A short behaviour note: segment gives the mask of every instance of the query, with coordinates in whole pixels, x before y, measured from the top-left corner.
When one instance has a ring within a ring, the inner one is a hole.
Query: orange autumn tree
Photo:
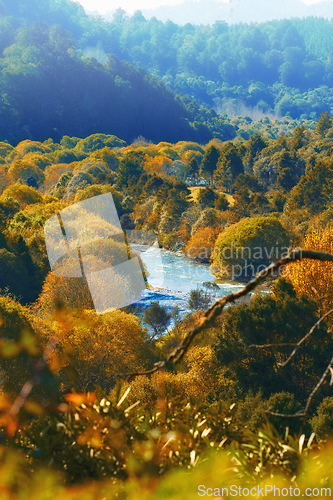
[[[186,256],[193,259],[203,262],[209,263],[210,262],[213,250],[214,250],[215,242],[221,229],[217,228],[203,227],[205,228],[200,229],[195,233],[193,235],[188,242],[185,251]]]
[[[286,275],[293,285],[298,294],[304,293],[313,299],[318,303],[321,314],[324,314],[332,309],[333,299],[333,264],[329,262],[322,262],[315,260],[305,260],[288,265],[286,271]],[[314,230],[307,235],[302,246],[305,249],[313,250],[333,254],[333,226],[329,226],[324,229],[318,229]],[[333,324],[333,315],[328,323]]]
[[[159,174],[167,172],[170,167],[172,163],[172,161],[167,157],[162,155],[158,155],[153,157],[146,155],[144,169],[149,172],[153,174]]]

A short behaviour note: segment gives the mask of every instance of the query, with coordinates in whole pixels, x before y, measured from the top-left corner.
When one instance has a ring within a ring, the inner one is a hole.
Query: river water
[[[212,302],[218,297],[224,296],[233,291],[240,289],[243,285],[235,282],[216,280],[210,269],[209,264],[201,264],[193,261],[182,254],[155,247],[148,247],[141,245],[133,245],[133,249],[138,252],[147,270],[149,289],[145,291],[142,299],[135,304],[140,308],[148,307],[152,301],[158,301],[161,306],[166,306],[170,312],[173,307],[178,307],[180,311],[184,313],[189,311],[188,303],[190,292],[196,289],[201,289],[208,292],[212,297]],[[202,285],[208,282],[214,283],[219,287],[212,289]]]

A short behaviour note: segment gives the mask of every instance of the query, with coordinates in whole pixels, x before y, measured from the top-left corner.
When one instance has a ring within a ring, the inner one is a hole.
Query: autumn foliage
[[[29,484],[30,476],[46,464],[51,498],[121,498],[193,498],[193,480],[203,481],[199,464],[216,464],[209,454],[216,449],[221,459],[215,467],[227,467],[231,454],[238,454],[237,477],[259,482],[267,479],[304,481],[299,472],[312,448],[331,465],[320,439],[332,435],[330,387],[324,384],[312,406],[313,419],[304,423],[294,419],[267,417],[266,410],[295,412],[304,407],[307,396],[318,381],[331,355],[331,338],[324,321],[316,330],[316,334],[295,357],[295,364],[282,369],[277,366],[289,356],[292,346],[331,308],[333,291],[331,264],[305,260],[287,267],[289,283],[281,279],[243,304],[226,309],[203,333],[195,338],[180,362],[150,376],[135,376],[166,357],[177,347],[214,297],[224,293],[224,283],[204,291],[197,289],[187,294],[187,310],[166,308],[153,317],[143,305],[97,314],[85,278],[70,277],[75,252],[57,262],[58,268],[50,272],[44,233],[45,222],[59,211],[95,196],[111,191],[122,228],[152,232],[164,248],[184,253],[182,257],[217,266],[225,276],[248,280],[247,264],[257,272],[296,242],[306,248],[333,253],[332,210],[328,186],[321,200],[320,212],[313,205],[302,211],[299,204],[287,204],[294,195],[285,184],[282,191],[278,168],[282,161],[295,160],[293,182],[304,187],[300,179],[306,169],[309,179],[314,171],[330,174],[330,168],[324,169],[330,153],[329,127],[324,142],[318,142],[318,132],[305,131],[296,147],[294,137],[261,140],[259,136],[228,143],[212,142],[205,146],[186,141],[154,144],[141,137],[130,145],[115,137],[97,133],[85,139],[66,136],[59,143],[24,141],[15,147],[0,143],[0,265],[0,372],[3,387],[0,396],[0,435],[16,457],[12,459],[0,446],[0,477],[7,463],[29,486],[25,496],[45,499],[45,482]],[[103,236],[107,228],[101,219],[83,215],[80,220],[86,238],[82,247],[90,265],[106,267],[128,259],[127,248]],[[115,280],[97,283],[104,297],[109,298]],[[177,488],[170,494],[170,485],[177,484],[173,469],[192,469],[192,476],[182,470]],[[131,283],[125,280],[120,282],[118,297],[128,294]],[[16,498],[17,482],[7,483],[8,498]],[[258,344],[280,342],[283,347],[256,349]],[[97,248],[91,238],[92,230],[103,238]],[[246,174],[232,160],[241,158]],[[320,164],[312,155],[314,150],[324,158]],[[263,427],[267,419],[278,430]],[[75,482],[75,490],[60,485]],[[182,486],[188,481],[192,482],[186,493]],[[155,336],[144,327],[145,323],[154,329]],[[225,285],[239,288],[239,282]],[[318,439],[310,431],[318,429]],[[316,202],[315,190],[309,196]],[[24,396],[17,397],[24,386]]]
[[[333,263],[308,260],[303,260],[287,267],[286,271],[286,275],[299,295],[306,294],[318,303],[320,309],[323,314],[328,312],[332,308],[333,292]],[[329,226],[325,229],[319,229],[311,231],[306,237],[302,246],[305,249],[313,250],[333,254],[333,226]],[[332,323],[332,317],[329,321]]]
[[[189,258],[197,260],[206,263],[210,262],[214,248],[215,244],[217,238],[219,233],[219,229],[207,227],[205,227],[194,233],[194,234],[189,240],[185,249],[185,253]]]

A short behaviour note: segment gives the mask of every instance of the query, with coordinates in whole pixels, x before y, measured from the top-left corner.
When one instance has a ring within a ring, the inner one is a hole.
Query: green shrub
[[[333,396],[325,398],[319,406],[317,410],[317,414],[311,419],[311,424],[313,431],[317,434],[319,438],[325,439],[333,436]]]
[[[230,226],[218,236],[216,243],[213,258],[214,270],[217,275],[226,275],[232,279],[250,279],[258,272],[270,263],[278,258],[282,255],[287,252],[289,245],[289,238],[287,232],[282,225],[277,217],[273,216],[262,216],[264,217],[248,218],[244,219],[237,223]]]

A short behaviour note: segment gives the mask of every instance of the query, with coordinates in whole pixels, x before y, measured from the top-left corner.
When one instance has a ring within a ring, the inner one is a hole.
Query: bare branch
[[[265,413],[269,415],[284,418],[296,418],[305,417],[304,409],[297,412],[294,414],[286,414],[275,412],[273,412],[269,410],[265,410]]]
[[[333,255],[314,251],[297,249],[290,252],[284,257],[264,269],[251,281],[239,291],[231,293],[217,301],[216,303],[203,313],[195,326],[189,330],[182,342],[177,348],[173,350],[165,360],[155,363],[152,369],[142,372],[123,374],[115,374],[116,378],[129,380],[141,375],[149,375],[159,371],[167,369],[169,366],[173,366],[180,361],[188,350],[195,337],[205,329],[221,314],[228,303],[233,303],[239,299],[246,296],[255,289],[268,278],[276,273],[284,266],[292,262],[299,261],[303,259],[310,259],[333,262]],[[29,396],[34,386],[39,382],[42,369],[46,366],[50,355],[58,343],[59,339],[52,339],[49,343],[45,351],[43,358],[36,364],[32,378],[25,384],[10,410],[10,414],[13,416],[17,415]],[[314,396],[323,383],[327,375],[333,368],[333,358],[322,378],[312,392],[308,401],[307,408],[309,407]],[[291,417],[304,415],[304,411],[302,414],[291,415]]]
[[[281,363],[277,363],[279,367],[285,367],[293,358],[301,346],[314,332],[327,317],[333,313],[333,309],[332,309],[326,313],[321,317],[304,337],[297,343],[295,348],[290,355],[287,360]]]
[[[304,415],[306,416],[308,412],[309,408],[314,397],[317,393],[323,384],[328,374],[330,374],[333,366],[333,357],[318,383],[313,390],[310,395],[307,401],[307,403],[304,410]]]
[[[313,399],[325,381],[326,377],[330,374],[332,378],[333,366],[333,357],[328,366],[321,377],[318,383],[313,390],[307,400],[304,410],[301,410],[296,413],[289,415],[285,413],[276,413],[272,411],[268,410],[264,411],[269,415],[272,415],[273,417],[292,418],[297,418],[301,417],[305,418],[309,412],[309,409],[313,400]],[[331,377],[330,385],[332,385],[333,380]]]
[[[265,413],[274,416],[285,418],[297,418],[301,417],[305,418],[307,415],[313,399],[323,384],[327,376],[332,373],[333,367],[333,357],[328,366],[319,381],[314,388],[308,398],[304,409],[299,411],[294,414],[287,414],[272,412],[270,410],[266,410]],[[332,385],[332,381],[331,379],[330,385]]]
[[[296,249],[289,252],[286,256],[271,264],[260,272],[257,276],[239,291],[231,293],[220,299],[204,312],[198,320],[196,325],[190,329],[179,346],[173,350],[165,360],[155,363],[152,369],[147,371],[123,374],[117,374],[116,377],[129,380],[142,375],[150,375],[158,371],[164,370],[180,362],[188,350],[196,336],[209,326],[223,311],[225,307],[228,303],[233,303],[242,297],[246,296],[256,288],[269,277],[275,275],[281,268],[290,263],[305,259],[309,259],[333,262],[333,255],[326,253],[300,249]]]

